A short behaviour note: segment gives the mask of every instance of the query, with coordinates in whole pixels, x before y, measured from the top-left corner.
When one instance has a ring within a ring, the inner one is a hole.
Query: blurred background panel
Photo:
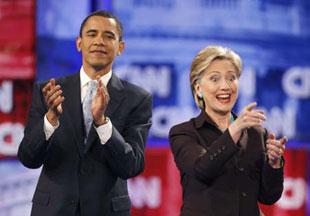
[[[203,47],[214,44],[230,47],[240,54],[244,62],[244,69],[241,76],[239,98],[234,111],[238,113],[242,107],[253,101],[257,101],[259,106],[267,112],[266,127],[280,136],[286,134],[289,138],[288,149],[286,153],[285,182],[285,189],[281,199],[273,207],[261,206],[266,216],[297,216],[310,215],[309,186],[310,111],[310,2],[306,0],[195,0],[188,1],[176,0],[129,0],[125,1],[109,0],[72,0],[60,1],[30,0],[0,0],[0,175],[5,177],[0,180],[0,216],[18,216],[29,215],[32,195],[40,170],[27,170],[16,159],[17,148],[23,136],[23,131],[30,103],[33,82],[76,73],[81,68],[81,55],[76,51],[75,40],[78,35],[81,22],[88,13],[100,9],[112,10],[123,22],[126,45],[125,53],[115,62],[114,71],[120,77],[143,87],[154,95],[153,121],[146,152],[146,169],[143,174],[129,181],[129,189],[132,199],[133,215],[142,216],[178,215],[181,201],[181,191],[179,183],[179,175],[170,152],[167,137],[170,128],[175,124],[193,117],[199,113],[192,98],[189,82],[189,72],[192,59]]]

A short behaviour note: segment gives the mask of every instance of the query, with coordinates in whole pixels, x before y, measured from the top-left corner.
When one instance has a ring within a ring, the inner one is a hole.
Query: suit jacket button
[[[243,167],[239,167],[239,171],[242,172],[244,171],[244,168]]]
[[[75,200],[71,200],[71,204],[75,204]]]
[[[244,198],[245,196],[246,198],[247,194],[246,192],[242,192],[241,194]]]

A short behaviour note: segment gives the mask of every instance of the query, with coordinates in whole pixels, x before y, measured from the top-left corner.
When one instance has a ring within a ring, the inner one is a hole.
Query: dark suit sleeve
[[[283,168],[275,169],[271,167],[268,163],[269,162],[265,162],[263,166],[260,187],[260,191],[258,201],[264,204],[270,205],[273,204],[278,200],[279,200],[282,194],[283,188],[283,180],[284,182],[283,173]]]
[[[26,167],[31,168],[37,168],[41,166],[45,160],[47,156],[48,150],[50,145],[48,141],[46,141],[44,130],[44,116],[47,110],[44,104],[39,84],[35,84],[33,90],[32,103],[30,109],[26,126],[24,132],[24,136],[18,150],[18,158]]]
[[[169,139],[171,147],[177,166],[181,172],[191,175],[203,181],[207,182],[213,179],[219,175],[225,164],[238,150],[238,147],[235,145],[227,129],[218,139],[217,139],[211,144],[209,149],[204,148],[202,144],[200,144],[197,136],[194,130],[189,128],[189,124],[186,126],[181,126],[179,125],[172,128],[169,135]]]
[[[127,179],[135,176],[139,174],[143,171],[144,167],[144,153],[148,132],[151,125],[152,109],[152,97],[148,94],[140,100],[134,110],[130,114],[126,121],[126,128],[122,134],[113,126],[112,134],[111,138],[103,145],[96,145],[98,151],[102,152],[102,155],[108,163],[114,173],[118,176],[123,179]]]

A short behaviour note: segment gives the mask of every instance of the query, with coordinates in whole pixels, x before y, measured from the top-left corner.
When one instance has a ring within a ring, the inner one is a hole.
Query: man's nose
[[[104,45],[105,44],[105,40],[103,36],[98,36],[95,38],[95,42],[93,42],[97,45]]]

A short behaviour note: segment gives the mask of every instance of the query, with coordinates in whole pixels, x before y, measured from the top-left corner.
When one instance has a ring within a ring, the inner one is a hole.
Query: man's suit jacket
[[[62,105],[64,111],[59,118],[60,125],[46,142],[44,130],[44,116],[47,110],[42,93],[43,84],[35,84],[32,101],[24,137],[19,147],[18,156],[20,160],[27,168],[38,168],[43,165],[42,170],[33,199],[32,216],[74,216],[79,208],[80,216],[130,215],[131,202],[128,196],[126,179],[137,175],[144,170],[144,152],[148,131],[151,125],[151,114],[152,102],[151,95],[142,89],[118,78],[113,74],[107,87],[110,95],[110,100],[106,113],[113,125],[112,137],[103,146],[94,127],[90,131],[86,145],[84,143],[84,128],[81,99],[80,75],[76,74],[56,80],[56,83],[61,85],[65,99]]]
[[[181,216],[259,216],[259,210],[257,202],[268,204],[272,204],[280,198],[283,190],[283,168],[277,169],[270,167],[266,159],[265,149],[266,131],[262,128],[250,128],[244,131],[237,145],[235,144],[230,135],[228,130],[220,131],[212,120],[204,111],[199,116],[181,124],[174,126],[171,130],[169,135],[171,148],[178,168],[180,172],[183,191],[183,203],[181,211]]]

